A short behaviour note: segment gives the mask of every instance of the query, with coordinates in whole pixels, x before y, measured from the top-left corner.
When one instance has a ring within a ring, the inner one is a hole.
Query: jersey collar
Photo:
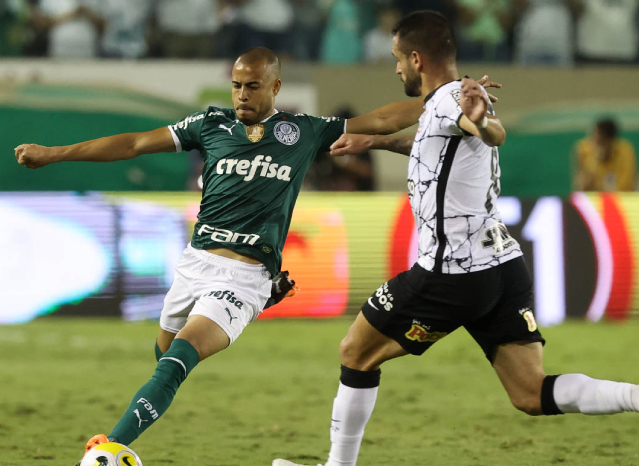
[[[447,82],[439,86],[428,94],[424,99],[424,104],[426,104],[434,95],[439,89],[446,85],[456,81],[461,81],[461,79],[460,79],[452,81],[448,82]]]
[[[264,123],[274,116],[280,112],[276,109],[274,109],[274,113],[272,114],[268,117],[260,121],[259,123]],[[239,119],[236,119],[235,122],[238,123],[239,123]]]
[[[264,123],[274,116],[280,112],[276,109],[274,109],[274,113],[269,116],[266,118],[260,121],[260,123]]]

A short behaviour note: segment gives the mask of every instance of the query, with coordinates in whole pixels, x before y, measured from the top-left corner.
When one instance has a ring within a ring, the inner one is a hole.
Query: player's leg
[[[542,356],[543,348],[540,342],[514,342],[499,346],[494,350],[493,367],[497,374],[513,405],[518,409],[530,415],[542,415],[542,385],[546,376],[542,363]]]
[[[626,412],[639,412],[639,385],[591,378],[583,374],[565,374],[546,377],[542,365],[542,348],[540,343],[514,343],[500,346],[495,351],[494,367],[514,406],[530,415],[550,415],[568,413],[580,413],[593,415]]]
[[[206,317],[199,315],[194,315],[189,318],[185,326],[178,333],[168,349],[159,360],[154,373],[149,381],[139,389],[131,401],[127,410],[108,436],[112,440],[128,445],[163,415],[171,404],[180,386],[195,366],[201,361],[227,347],[230,342],[229,337],[217,323]]]
[[[169,348],[177,333],[177,332],[168,331],[160,327],[158,337],[156,341],[155,347],[155,351],[156,361],[159,361],[162,356]]]
[[[373,327],[361,312],[340,344],[341,373],[338,391],[333,404],[330,433],[331,447],[326,466],[347,466],[356,464],[366,424],[370,418],[375,405],[381,374],[380,366],[385,361],[408,354],[406,350],[394,340],[383,334]],[[272,462],[272,466],[300,466],[287,460],[277,459]]]
[[[270,297],[271,285],[270,276],[262,265],[247,264],[189,248],[185,252],[171,289],[167,295],[160,320],[161,330],[158,341],[160,351],[168,339],[172,340],[166,352],[160,357],[154,375],[136,394],[131,401],[127,410],[108,437],[120,443],[130,444],[168,409],[178,389],[192,370],[199,362],[224,349],[237,339],[245,327],[257,317]]]
[[[408,354],[421,355],[437,341],[458,328],[460,317],[465,312],[457,310],[475,301],[471,293],[464,293],[459,284],[459,277],[449,277],[425,271],[421,266],[415,265],[411,270],[400,274],[381,286],[367,301],[340,346],[340,356],[342,364],[338,393],[334,401],[330,436],[331,447],[327,466],[352,466],[356,464],[365,426],[374,408],[381,374],[379,367],[384,361]],[[272,466],[296,466],[290,461],[275,459]],[[457,299],[457,303],[446,302],[448,298]]]
[[[530,415],[549,415],[567,413],[604,414],[639,410],[639,387],[631,384],[593,379],[582,374],[566,374],[555,376],[547,376],[543,368],[543,351],[542,346],[545,342],[537,327],[532,310],[533,298],[532,283],[523,259],[519,258],[497,267],[500,275],[492,286],[501,289],[501,299],[490,313],[467,325],[467,329],[484,350],[515,407]]]
[[[340,346],[341,372],[339,386],[333,405],[330,435],[331,447],[327,465],[352,465],[356,463],[366,424],[370,418],[376,402],[381,373],[380,367],[385,361],[408,354],[397,342],[375,329],[360,312]]]

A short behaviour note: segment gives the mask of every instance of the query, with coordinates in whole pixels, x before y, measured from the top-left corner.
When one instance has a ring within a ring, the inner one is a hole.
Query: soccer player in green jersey
[[[281,86],[279,60],[270,50],[258,46],[241,55],[235,63],[232,72],[233,109],[211,107],[187,117],[176,124],[146,132],[122,134],[60,147],[48,147],[32,144],[23,144],[14,149],[17,162],[29,168],[39,168],[52,163],[71,161],[109,162],[133,158],[145,154],[198,149],[204,158],[202,202],[192,238],[177,267],[174,282],[166,297],[160,320],[160,329],[156,347],[157,367],[152,377],[135,395],[123,416],[108,436],[100,434],[89,441],[86,449],[109,440],[129,445],[168,409],[180,385],[199,362],[228,347],[268,304],[283,298],[293,285],[289,279],[280,276],[274,287],[272,279],[280,272],[282,253],[294,205],[309,165],[317,153],[327,150],[345,131],[357,133],[392,133],[416,123],[421,112],[421,101],[407,101],[389,105],[365,115],[345,121],[337,118],[322,118],[277,111],[273,105]]]

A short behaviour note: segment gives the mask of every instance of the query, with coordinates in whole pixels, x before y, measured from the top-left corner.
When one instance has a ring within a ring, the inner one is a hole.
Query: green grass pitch
[[[639,465],[639,413],[597,417],[576,415],[531,418],[513,409],[492,370],[478,347],[462,329],[437,344],[422,357],[407,356],[384,365],[379,397],[363,443],[359,464],[363,466],[399,465],[538,466],[546,465],[619,466]],[[339,374],[338,344],[351,322],[351,318],[332,321],[260,321],[252,324],[231,348],[199,365],[183,385],[169,411],[133,445],[147,466],[238,466],[269,465],[274,457],[284,457],[313,465],[326,460],[331,409]],[[75,466],[87,438],[98,432],[108,433],[137,389],[150,377],[155,365],[153,349],[157,323],[125,323],[114,320],[71,320],[45,317],[26,325],[0,328],[0,465]],[[639,383],[639,321],[623,325],[572,323],[543,330],[547,340],[545,364],[548,373],[582,372],[595,377]]]

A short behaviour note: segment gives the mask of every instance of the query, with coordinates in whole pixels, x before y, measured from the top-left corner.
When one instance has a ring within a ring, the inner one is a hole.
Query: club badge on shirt
[[[251,125],[246,127],[246,133],[249,140],[254,143],[258,142],[262,139],[264,135],[265,129],[263,124],[258,123],[258,124]]]
[[[300,134],[300,130],[298,126],[294,123],[285,121],[281,121],[276,124],[274,128],[274,134],[277,140],[284,144],[289,146],[295,144],[299,140]]]

